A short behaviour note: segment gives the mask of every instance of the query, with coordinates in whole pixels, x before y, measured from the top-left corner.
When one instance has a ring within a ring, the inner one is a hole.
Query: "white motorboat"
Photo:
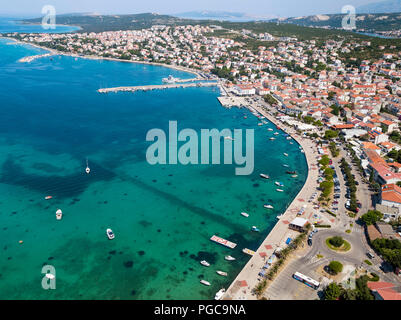
[[[283,152],[284,156],[288,157],[288,153],[284,153]]]
[[[58,209],[56,212],[56,218],[57,220],[61,220],[62,218],[62,210]]]
[[[284,187],[284,184],[280,182],[276,181],[275,183],[277,186]]]
[[[289,167],[289,165],[287,164],[283,164],[284,167]]]
[[[264,207],[264,208],[269,209],[273,209],[273,206],[269,204],[265,204]]]
[[[266,129],[269,131],[273,131],[273,129],[271,128]]]
[[[255,226],[252,226],[251,230],[255,232],[260,232],[260,229]]]
[[[222,276],[227,276],[228,275],[227,272],[222,271],[218,270],[217,269],[216,273]]]
[[[276,132],[275,131],[274,135],[278,135],[280,133]]]
[[[112,240],[113,238],[114,240],[115,236],[113,232],[109,227],[106,231],[106,232],[108,239]]]
[[[225,256],[225,260],[229,261],[233,261],[237,259],[229,255],[227,256]]]
[[[204,260],[203,259],[200,263],[204,266],[209,267],[210,265],[211,264],[206,261]]]
[[[88,165],[88,159],[86,159],[86,169],[85,170],[88,175],[90,173],[90,169]]]
[[[269,179],[270,178],[269,175],[262,173],[261,172],[260,177],[261,177],[265,179]]]
[[[285,191],[281,189],[276,189],[276,191],[281,192]]]
[[[211,285],[210,282],[207,281],[202,279],[201,281],[200,279],[200,283],[205,284],[203,285],[210,286]]]
[[[272,137],[268,139],[272,140],[276,140],[275,139],[274,137]]]
[[[290,177],[294,178],[299,177],[297,176],[299,175],[295,174]]]
[[[225,290],[223,287],[222,289],[221,289],[215,294],[215,298],[213,299],[217,300],[221,300],[221,299],[224,295],[226,291]]]
[[[241,212],[241,215],[245,217],[249,217],[249,214],[244,212]]]

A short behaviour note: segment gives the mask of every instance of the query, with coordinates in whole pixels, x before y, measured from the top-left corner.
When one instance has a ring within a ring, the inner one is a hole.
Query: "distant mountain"
[[[359,13],[394,13],[401,12],[401,0],[388,0],[384,1],[376,2],[365,5],[358,7],[357,6],[356,12]]]
[[[386,14],[382,13],[376,14],[360,14],[356,13],[356,30],[359,31],[368,32],[385,31],[401,29],[401,13],[390,13]],[[304,16],[300,17],[284,18],[271,20],[271,22],[287,23],[310,27],[331,28],[342,29],[342,22],[345,15],[343,14],[326,14],[328,15],[320,14],[322,15]]]
[[[206,20],[214,20],[238,22],[245,21],[268,20],[276,17],[272,15],[268,16],[259,16],[243,13],[236,12],[216,11],[210,11],[204,10],[206,11],[194,11],[175,14],[173,15],[181,18],[193,19]]]

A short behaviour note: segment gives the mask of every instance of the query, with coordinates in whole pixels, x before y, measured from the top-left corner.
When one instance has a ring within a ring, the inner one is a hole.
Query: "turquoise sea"
[[[17,19],[19,18],[0,17],[0,33],[9,33],[13,32],[26,33],[65,33],[78,31],[80,27],[70,26],[56,25],[56,29],[44,29],[41,25],[25,24],[19,21],[24,19],[23,18]]]
[[[2,237],[0,249],[0,299],[211,299],[221,287],[228,287],[250,257],[240,251],[245,247],[255,250],[276,222],[276,215],[281,214],[300,190],[306,178],[307,170],[305,158],[295,141],[291,145],[281,131],[274,141],[268,140],[274,134],[266,129],[273,124],[258,126],[258,119],[245,109],[221,107],[217,99],[219,93],[216,88],[192,88],[130,93],[100,94],[95,91],[103,87],[146,84],[160,84],[163,77],[192,78],[191,74],[156,66],[58,56],[42,58],[29,63],[19,63],[18,59],[28,55],[41,54],[43,50],[1,39],[0,44],[0,225]],[[146,134],[152,127],[167,130],[169,120],[178,120],[178,129],[255,129],[255,170],[251,176],[235,176],[234,165],[149,165],[144,156],[150,143],[145,140]],[[48,264],[56,267],[56,290],[42,290],[42,266]],[[214,233],[239,244],[233,251],[209,240]],[[290,169],[297,170],[298,178],[290,178],[282,164],[288,164]],[[117,237],[111,241],[106,238],[105,229],[111,227]],[[276,192],[274,181],[284,182],[285,193]],[[60,207],[64,214],[62,221],[56,221],[55,212]],[[223,259],[228,253],[238,259],[233,263]],[[208,269],[199,264],[203,258],[212,264]],[[200,279],[207,279],[212,284],[209,288],[200,284]],[[216,269],[228,272],[227,278],[216,275]],[[274,211],[263,208],[264,202],[274,204]],[[85,175],[86,157],[91,168],[91,174]],[[271,180],[260,179],[259,173],[269,173]],[[262,230],[259,234],[249,231],[254,224]],[[240,215],[241,211],[249,212],[249,219]],[[43,200],[46,195],[53,195],[53,200]]]

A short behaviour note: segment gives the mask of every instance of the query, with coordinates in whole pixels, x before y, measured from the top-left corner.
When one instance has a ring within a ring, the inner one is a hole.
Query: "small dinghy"
[[[200,263],[204,266],[209,267],[210,265],[211,264],[206,261],[204,260],[203,259]]]
[[[63,210],[58,209],[56,212],[56,218],[57,220],[61,220],[62,218],[62,214],[63,216],[62,211]]]
[[[107,236],[109,240],[111,240],[115,238],[115,236],[113,232],[109,227],[106,231]]]
[[[227,272],[222,271],[218,270],[217,269],[216,273],[222,276],[227,276],[228,275]]]
[[[229,261],[233,261],[237,259],[229,255],[227,256],[225,256],[225,260]]]
[[[210,282],[207,281],[202,279],[201,281],[200,279],[200,283],[204,285],[209,286],[211,285]]]

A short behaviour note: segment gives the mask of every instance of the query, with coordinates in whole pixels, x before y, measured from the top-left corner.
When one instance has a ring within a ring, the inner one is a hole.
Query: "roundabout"
[[[330,237],[325,240],[326,245],[329,249],[333,251],[342,253],[343,252],[348,252],[351,248],[351,244],[347,241],[341,237],[337,236],[333,236],[335,237]]]

